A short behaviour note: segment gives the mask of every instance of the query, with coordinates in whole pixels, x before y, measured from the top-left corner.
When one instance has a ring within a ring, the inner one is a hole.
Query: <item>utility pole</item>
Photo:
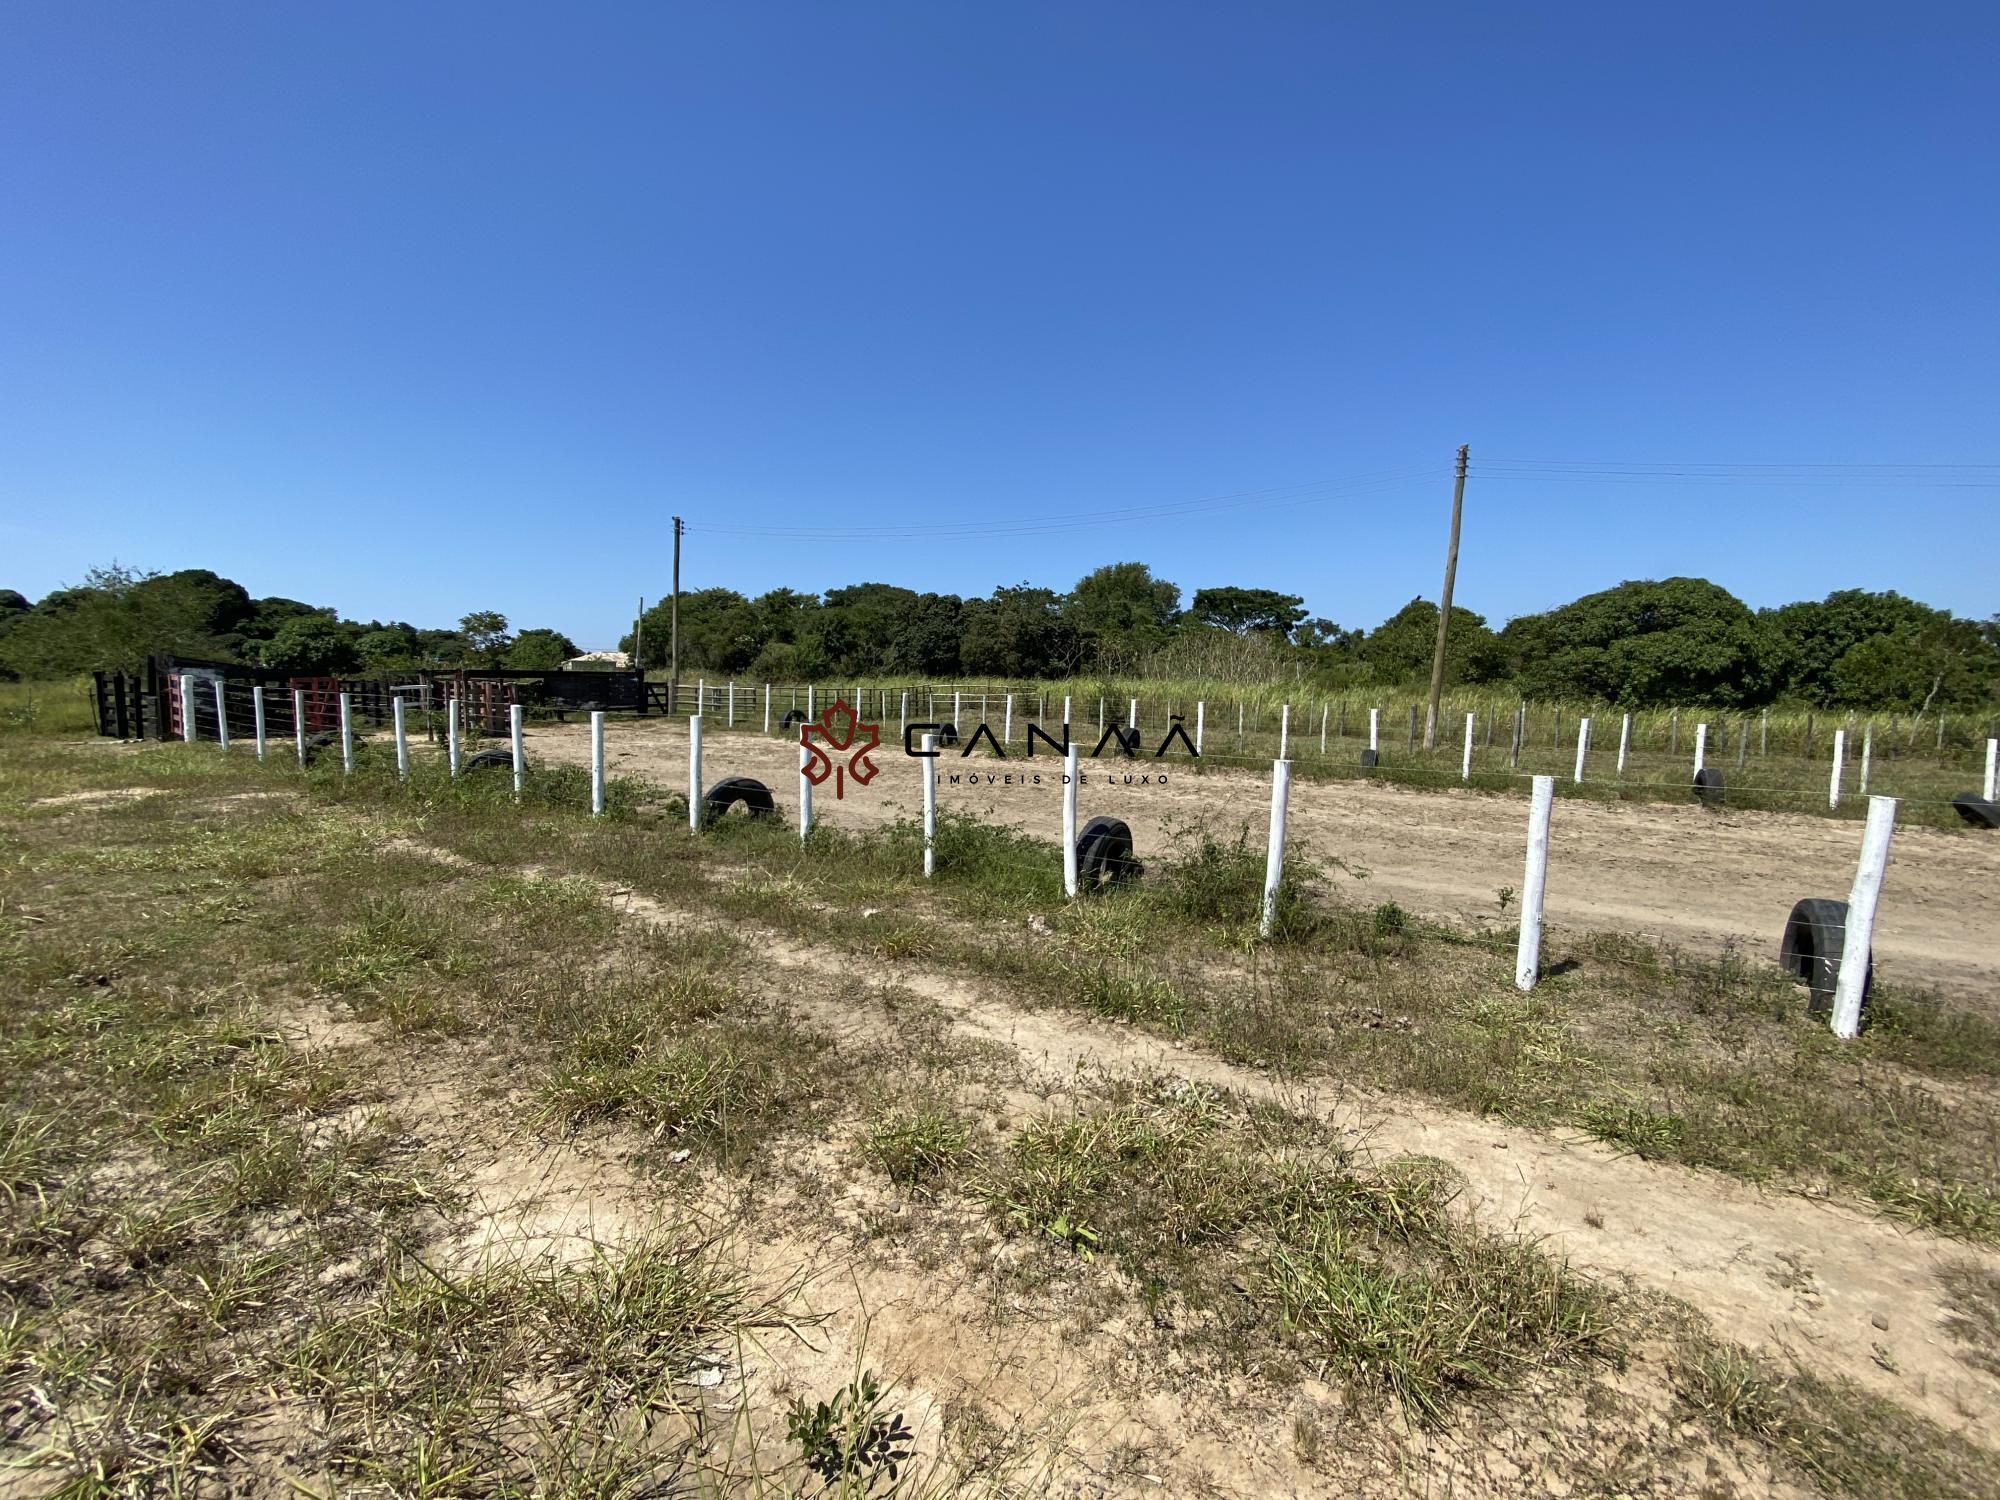
[[[1460,445],[1457,456],[1452,511],[1438,627],[1430,683],[1424,742],[1425,749],[1434,748],[1435,744],[1461,526],[1462,506],[1470,445]]]
[[[681,544],[684,527],[683,519],[677,515],[673,517],[673,547],[672,600],[670,614],[670,630],[671,634],[670,661],[669,715],[673,712],[678,702],[679,657],[678,610],[680,591]]]

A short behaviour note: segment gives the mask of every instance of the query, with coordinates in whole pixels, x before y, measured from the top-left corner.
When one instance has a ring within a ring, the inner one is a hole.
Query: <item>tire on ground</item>
[[[772,817],[776,815],[776,806],[770,789],[758,780],[748,777],[731,777],[718,782],[704,794],[702,815],[704,824],[711,823],[727,815],[733,807],[741,805],[752,818]]]
[[[1962,793],[1952,798],[1952,805],[1962,820],[1970,826],[1991,829],[2000,829],[2000,803],[1989,801],[1970,793]]]
[[[1779,965],[1795,978],[1807,984],[1810,992],[1809,1014],[1816,1017],[1830,1016],[1844,947],[1848,907],[1845,901],[1829,898],[1806,898],[1797,902],[1788,917],[1779,952]],[[1872,954],[1863,989],[1862,1014],[1866,1014],[1868,991],[1872,983]]]
[[[780,722],[780,728],[787,731],[809,722],[804,711],[794,708],[786,711]]]
[[[940,725],[935,734],[934,744],[938,746],[951,746],[959,743],[959,734],[954,723],[947,722]]]
[[[329,750],[339,751],[341,736],[337,730],[322,730],[310,734],[305,738],[303,746],[303,759],[306,764],[310,764],[317,760],[321,754]],[[358,734],[355,738],[357,747],[361,743]]]
[[[1362,768],[1367,769],[1376,768],[1379,764],[1379,751],[1372,749],[1366,749],[1360,752],[1360,764]]]
[[[1077,865],[1079,891],[1090,891],[1137,879],[1143,872],[1143,865],[1134,857],[1131,830],[1124,821],[1115,817],[1099,816],[1091,819],[1080,832],[1077,841]]]
[[[1721,804],[1724,799],[1724,779],[1721,771],[1711,768],[1705,768],[1694,773],[1693,784],[1693,793],[1697,801],[1707,804]]]
[[[469,772],[480,769],[497,768],[504,768],[511,772],[513,768],[513,755],[511,749],[489,749],[475,754],[463,763],[462,772]]]

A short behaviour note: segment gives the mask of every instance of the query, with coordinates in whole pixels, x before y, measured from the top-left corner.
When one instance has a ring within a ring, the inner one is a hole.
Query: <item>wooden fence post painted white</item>
[[[1003,724],[1002,745],[1011,744],[1011,735],[1014,701],[1014,695],[1010,692],[1005,695],[1003,715]]]
[[[1573,779],[1574,783],[1580,784],[1583,780],[1590,735],[1591,721],[1590,716],[1584,716],[1579,723]]]
[[[1282,761],[1286,759],[1288,751],[1289,731],[1289,704],[1281,706],[1280,746],[1278,759]]]
[[[901,709],[900,713],[901,729],[906,738],[908,724],[909,702],[909,694],[907,690],[903,690],[901,694]]]
[[[294,689],[293,699],[296,750],[300,766],[304,767],[307,763],[306,746],[307,731],[306,733],[305,693],[303,689]]]
[[[226,751],[230,744],[224,679],[219,677],[214,680],[214,694],[218,719],[218,739],[220,748]]]
[[[1329,714],[1329,706],[1323,702],[1320,730],[1320,753],[1324,757],[1327,747],[1327,738]]]
[[[703,715],[697,714],[689,719],[689,768],[688,819],[690,832],[699,832],[701,825],[702,795],[702,745]]]
[[[256,754],[257,759],[261,762],[266,759],[266,726],[264,688],[260,683],[253,686],[253,712]]]
[[[524,706],[518,703],[510,705],[510,746],[511,750],[513,791],[516,801],[520,799],[524,790],[525,774],[524,721]]]
[[[800,837],[802,845],[808,838],[814,821],[813,796],[813,785],[806,772],[811,762],[811,754],[804,740],[802,729],[799,743],[799,775]]]
[[[1625,775],[1631,736],[1632,716],[1628,711],[1622,717],[1617,763],[1617,775],[1621,778]]]
[[[456,696],[447,699],[447,741],[449,774],[455,778],[460,772],[461,766],[461,758],[459,728],[459,706]]]
[[[1369,713],[1369,751],[1379,754],[1380,708],[1370,708]]]
[[[935,749],[935,734],[927,732],[921,738],[921,748],[925,753],[922,764],[924,776],[922,807],[923,841],[923,872],[926,878],[932,877],[935,870],[936,774],[932,753]]]
[[[1889,855],[1898,804],[1896,798],[1873,796],[1869,800],[1860,860],[1848,902],[1841,960],[1836,980],[1831,1023],[1834,1034],[1848,1040],[1857,1035],[1870,964],[1873,926],[1881,887]]]
[[[1077,838],[1078,834],[1077,781],[1079,770],[1078,749],[1072,742],[1065,750],[1062,820],[1064,890],[1067,897],[1074,900],[1078,893]]]
[[[183,671],[178,678],[182,723],[182,736],[184,743],[194,743],[197,737],[194,709],[193,677]]]
[[[1197,712],[1194,741],[1196,755],[1199,756],[1203,750],[1205,735],[1205,700],[1197,702]]]
[[[1465,717],[1465,724],[1461,779],[1465,782],[1469,782],[1471,766],[1475,723],[1475,713],[1468,713]]]
[[[764,687],[764,697],[763,732],[768,736],[771,731],[771,685],[767,682]]]
[[[605,804],[605,770],[604,735],[605,715],[603,711],[593,710],[590,717],[591,812],[593,817],[602,815]]]
[[[1868,795],[1872,760],[1872,719],[1864,730],[1864,735],[1860,761],[1859,778],[1859,792],[1863,795]]]
[[[806,716],[809,722],[816,720],[815,695],[815,687],[811,684],[807,684]]]
[[[1555,782],[1553,776],[1537,775],[1532,778],[1532,789],[1516,968],[1516,986],[1523,991],[1532,990],[1539,977],[1550,824]]]
[[[1138,727],[1138,699],[1135,697],[1130,700],[1127,729],[1136,731]]]
[[[1239,699],[1238,747],[1242,747],[1245,735],[1245,710],[1243,702]]]
[[[351,775],[353,768],[353,741],[350,693],[340,692],[338,699],[338,706],[343,772]]]
[[[1694,771],[1698,775],[1705,767],[1708,732],[1708,724],[1704,721],[1697,723],[1694,756]]]
[[[706,703],[705,696],[705,678],[698,679],[697,688],[697,701],[693,716],[700,716],[705,710]]]
[[[407,736],[405,699],[399,694],[393,698],[392,709],[393,732],[399,780],[407,780],[409,775],[409,754]]]
[[[1267,862],[1260,929],[1261,936],[1271,937],[1275,921],[1278,893],[1283,873],[1291,768],[1289,761],[1280,759],[1274,762],[1269,829],[1267,837]]]
[[[2000,738],[1988,738],[1986,746],[1986,753],[1983,783],[1983,799],[1990,802],[1996,800],[1996,792],[2000,792],[2000,784],[1996,784],[1996,776],[2000,774]]]
[[[727,690],[726,727],[733,729],[735,713],[735,688],[733,679],[728,681]]]
[[[1837,728],[1833,734],[1832,763],[1829,794],[1829,807],[1835,809],[1839,806],[1843,778],[1846,730]]]
[[[962,693],[954,690],[953,699],[953,717],[952,722],[954,729],[960,733],[961,739],[965,738],[962,723]]]

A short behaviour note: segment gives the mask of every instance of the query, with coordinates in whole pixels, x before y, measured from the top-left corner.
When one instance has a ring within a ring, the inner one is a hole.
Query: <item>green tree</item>
[[[1293,631],[1308,615],[1302,597],[1259,588],[1219,587],[1196,590],[1190,612],[1199,623],[1241,634],[1258,631],[1271,633],[1289,640]]]
[[[1360,637],[1351,648],[1377,684],[1401,684],[1428,680],[1436,644],[1438,605],[1416,597],[1376,629]],[[1446,653],[1445,680],[1448,684],[1489,682],[1504,676],[1504,659],[1498,640],[1481,615],[1454,604]]]
[[[1894,662],[1899,653],[1933,654],[1942,648],[1944,660],[1951,656],[1952,616],[1894,592],[1873,592],[1856,589],[1836,591],[1820,601],[1800,601],[1761,614],[1778,644],[1779,692],[1819,706],[1887,707],[1891,697],[1901,706],[1902,690],[1887,683],[1903,669]],[[1870,642],[1895,642],[1869,648],[1843,676],[1839,666],[1850,652]],[[1877,691],[1888,695],[1880,702],[1856,698]],[[1956,678],[1946,659],[1939,666],[1947,678]],[[1970,635],[1958,638],[1961,645],[1977,648]],[[1920,677],[1924,670],[1912,660],[1909,670]]]
[[[1728,591],[1704,579],[1674,578],[1654,581],[1629,581],[1540,615],[1522,617],[1509,623],[1501,638],[1524,691],[1530,697],[1605,700],[1628,708],[1686,703],[1738,707],[1768,702],[1777,683],[1780,649],[1774,632]]]
[[[352,671],[356,664],[356,642],[354,634],[342,624],[324,615],[316,614],[287,620],[262,648],[262,664],[273,669],[301,675],[320,675]]]
[[[480,664],[492,666],[498,664],[510,643],[509,624],[505,615],[495,611],[475,611],[461,618],[458,628],[466,643],[469,654]]]
[[[1162,643],[1179,615],[1180,587],[1166,580],[1155,578],[1148,565],[1136,561],[1104,565],[1079,580],[1068,597],[1065,614],[1105,664],[1129,663],[1139,654]]]
[[[504,663],[509,669],[549,671],[558,669],[566,661],[580,654],[575,644],[559,631],[547,628],[521,630],[507,650]]]
[[[960,617],[959,657],[967,673],[1008,677],[1063,677],[1080,670],[1086,648],[1075,622],[1064,611],[1062,599],[1053,591],[1024,584],[996,589],[990,599],[967,600]]]

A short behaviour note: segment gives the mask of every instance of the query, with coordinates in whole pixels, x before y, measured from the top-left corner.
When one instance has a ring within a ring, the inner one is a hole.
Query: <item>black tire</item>
[[[775,817],[777,811],[771,790],[755,778],[731,777],[717,783],[703,795],[703,825],[711,823],[728,814],[731,808],[741,805],[752,818]]]
[[[959,734],[954,723],[947,722],[940,725],[935,734],[934,744],[941,747],[959,744]]]
[[[316,761],[322,753],[331,750],[337,753],[340,746],[341,737],[337,730],[321,730],[308,735],[304,742],[303,756],[305,763],[309,765]],[[360,744],[358,735],[355,743]]]
[[[1962,820],[1970,826],[1989,829],[2000,829],[2000,805],[1969,793],[1956,795],[1952,800],[1952,805]]]
[[[1379,765],[1379,751],[1372,749],[1366,749],[1360,752],[1360,766],[1365,769],[1373,769]]]
[[[809,722],[805,713],[801,710],[795,708],[786,711],[780,722],[781,729],[787,731]]]
[[[1717,805],[1723,803],[1725,790],[1723,774],[1712,768],[1704,768],[1693,775],[1693,793],[1696,800],[1706,805]]]
[[[1115,817],[1101,816],[1092,818],[1080,832],[1077,843],[1078,886],[1080,891],[1090,891],[1138,879],[1144,868],[1134,856],[1131,831],[1124,821]]]
[[[1779,954],[1779,965],[1810,988],[1809,1014],[1818,1018],[1831,1015],[1839,968],[1844,950],[1848,907],[1845,901],[1828,898],[1808,898],[1797,901],[1786,923]],[[1863,990],[1863,1016],[1866,1012],[1868,991],[1872,984],[1872,955]]]
[[[513,768],[513,755],[511,749],[491,749],[476,753],[462,763],[462,772],[491,768],[504,768],[510,772]]]

